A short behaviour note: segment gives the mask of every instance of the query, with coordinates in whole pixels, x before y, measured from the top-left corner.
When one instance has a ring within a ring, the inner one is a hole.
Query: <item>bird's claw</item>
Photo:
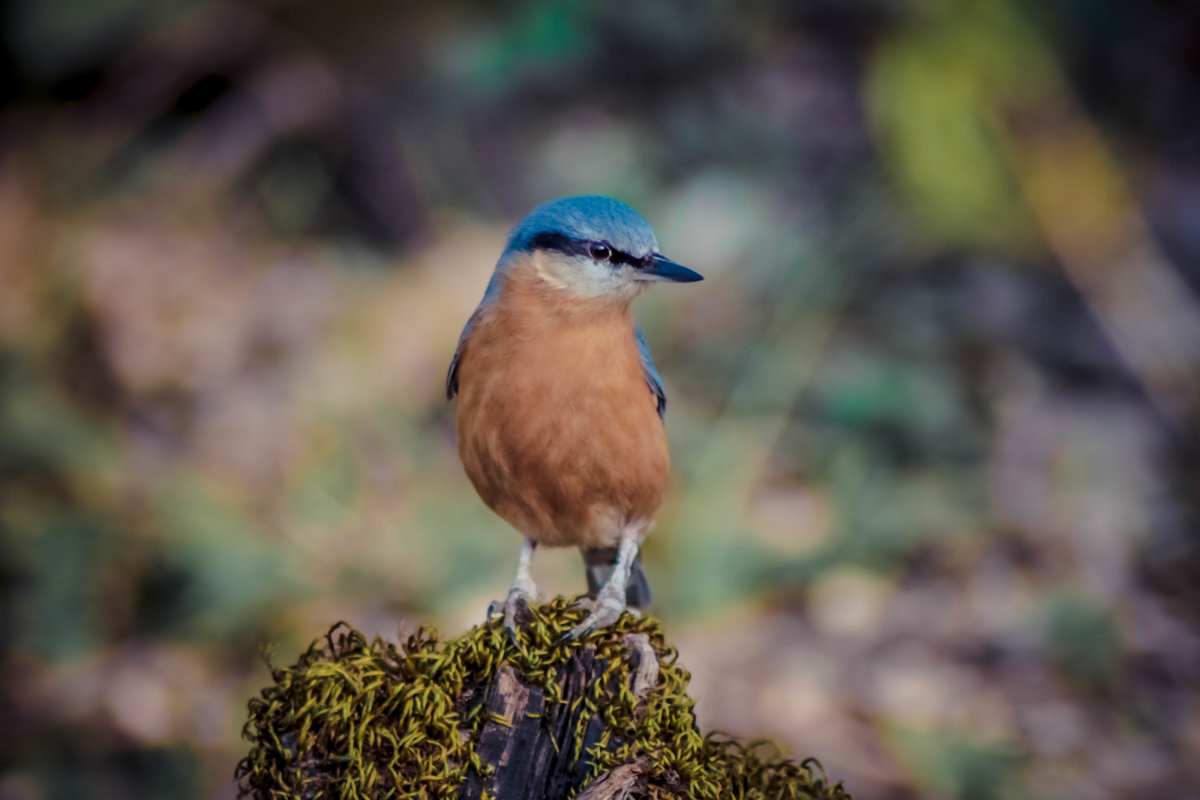
[[[597,602],[596,598],[587,595],[576,598],[573,602],[574,605],[590,613],[595,610]]]
[[[489,604],[487,615],[489,621],[498,615],[503,615],[503,625],[510,640],[514,645],[518,644],[517,635],[517,629],[519,621],[523,621],[530,616],[529,606],[536,598],[514,586],[503,601],[493,601]]]
[[[561,640],[579,639],[594,631],[608,626],[617,621],[621,615],[627,609],[621,598],[609,597],[602,592],[596,600],[585,598],[578,603],[589,609],[589,614],[581,623],[573,628]]]

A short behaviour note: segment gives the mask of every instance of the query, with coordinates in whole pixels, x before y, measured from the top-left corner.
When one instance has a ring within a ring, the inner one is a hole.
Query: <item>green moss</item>
[[[658,621],[624,614],[618,622],[579,641],[561,639],[584,615],[572,600],[561,597],[534,608],[515,645],[498,622],[490,622],[443,642],[430,630],[420,629],[401,648],[377,638],[371,641],[341,622],[311,646],[294,666],[272,670],[275,683],[250,703],[250,716],[243,733],[253,746],[236,771],[242,794],[259,798],[452,798],[468,775],[487,773],[474,748],[489,715],[484,704],[486,688],[502,663],[510,663],[525,684],[543,689],[547,709],[563,702],[559,673],[579,648],[593,648],[604,675],[590,683],[581,701],[586,707],[569,744],[574,762],[583,759],[592,777],[644,755],[652,762],[647,798],[850,798],[840,785],[829,785],[813,760],[800,763],[765,754],[760,742],[747,746],[699,732],[686,688],[691,675],[677,664],[677,652],[666,645]],[[661,665],[657,685],[639,699],[631,693],[625,634],[646,633]],[[583,753],[584,731],[593,715],[605,722],[601,741]]]

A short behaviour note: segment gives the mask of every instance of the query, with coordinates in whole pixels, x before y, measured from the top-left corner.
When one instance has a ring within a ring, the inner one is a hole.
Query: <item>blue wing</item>
[[[661,377],[653,362],[648,346],[640,329],[635,323],[634,330],[642,362],[644,378],[656,399],[657,409],[660,419],[665,419],[665,412],[667,400]]]
[[[495,300],[499,290],[499,274],[504,264],[503,259],[489,280],[482,300],[465,325],[461,333],[453,356],[448,369],[446,381],[446,394],[447,400],[452,400],[458,392],[458,371],[459,361],[470,332],[477,318],[484,309]]]
[[[447,400],[452,400],[456,395],[458,391],[458,369],[460,357],[469,332],[475,319],[474,313],[464,327],[459,339],[456,349],[449,366],[446,379],[446,394]]]

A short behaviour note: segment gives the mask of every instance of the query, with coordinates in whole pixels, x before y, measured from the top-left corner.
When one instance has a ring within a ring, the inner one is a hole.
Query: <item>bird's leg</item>
[[[521,600],[528,604],[536,600],[537,590],[531,572],[532,555],[538,544],[534,539],[526,539],[522,547],[515,577],[512,586],[503,603],[494,602],[489,606],[488,613],[489,620],[496,611],[503,611],[504,625],[508,630],[515,633],[516,627],[516,614]]]
[[[626,609],[626,593],[632,567],[638,552],[643,525],[628,525],[622,532],[616,563],[611,574],[598,593],[587,618],[569,632],[565,638],[579,638],[590,632],[614,623]]]

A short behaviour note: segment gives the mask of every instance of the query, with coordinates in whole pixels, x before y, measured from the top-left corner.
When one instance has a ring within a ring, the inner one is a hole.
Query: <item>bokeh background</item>
[[[458,465],[443,373],[511,224],[542,200],[569,193],[611,193],[637,206],[656,227],[664,252],[708,276],[701,285],[656,287],[636,307],[672,397],[667,419],[675,463],[673,493],[645,550],[658,613],[690,670],[702,725],[742,737],[773,736],[787,753],[816,757],[859,798],[1200,798],[1200,437],[1200,8],[1167,0],[838,0],[715,2],[184,0],[6,0],[0,55],[0,798],[232,798],[246,700],[270,681],[263,654],[286,664],[337,619],[392,639],[426,622],[451,635],[478,621],[509,583],[520,539],[478,502]],[[576,555],[540,553],[537,574],[547,594],[582,588]]]

